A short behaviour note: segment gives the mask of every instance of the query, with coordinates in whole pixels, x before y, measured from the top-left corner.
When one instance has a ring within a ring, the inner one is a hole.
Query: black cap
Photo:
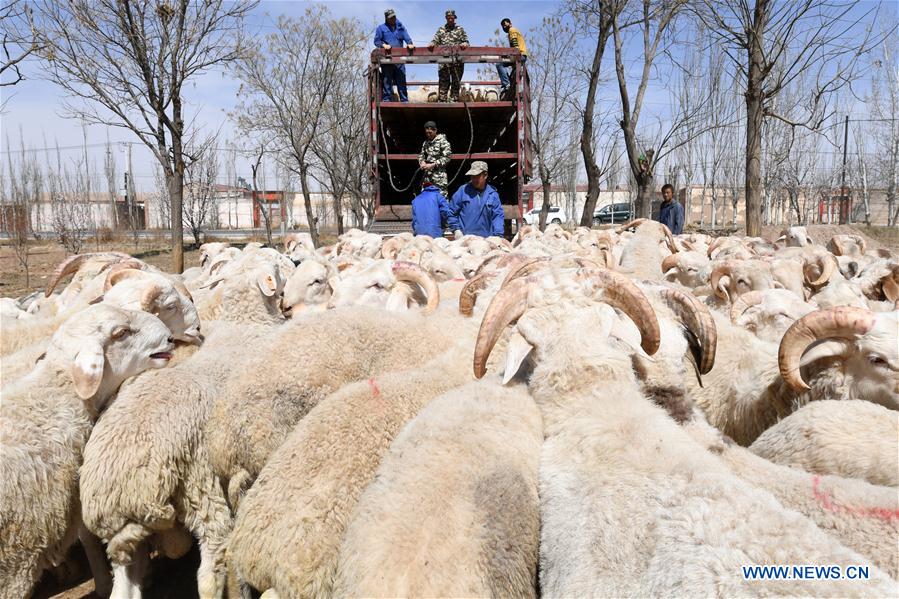
[[[436,123],[433,121],[428,120],[424,124],[424,128],[431,128],[436,129],[437,127]]]

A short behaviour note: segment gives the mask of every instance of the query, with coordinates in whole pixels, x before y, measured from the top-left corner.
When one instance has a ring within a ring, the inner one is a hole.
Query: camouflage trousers
[[[448,178],[445,169],[441,168],[436,168],[431,170],[428,177],[431,183],[437,187],[444,198],[449,199],[448,192]]]
[[[460,94],[460,88],[464,70],[464,63],[456,64],[441,64],[438,68],[438,102],[457,102]],[[449,101],[447,97],[449,90]]]

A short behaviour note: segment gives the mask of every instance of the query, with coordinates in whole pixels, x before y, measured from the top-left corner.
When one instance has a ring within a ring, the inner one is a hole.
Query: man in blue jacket
[[[375,48],[383,49],[389,52],[392,48],[403,48],[404,42],[409,49],[414,49],[414,45],[408,32],[401,22],[397,20],[394,10],[389,9],[385,11],[385,23],[378,26],[375,33],[374,43]],[[382,89],[382,101],[391,101],[393,84],[397,85],[400,102],[408,102],[405,68],[404,64],[391,65],[382,63],[381,67]]]
[[[436,238],[443,237],[443,232],[447,225],[454,229],[458,227],[455,217],[452,213],[446,200],[438,188],[426,178],[422,182],[422,191],[412,202],[412,223],[414,235],[426,235]]]
[[[451,225],[457,234],[470,234],[485,237],[493,235],[502,236],[504,229],[504,214],[500,198],[495,188],[487,183],[488,165],[482,161],[475,161],[466,175],[470,175],[470,182],[460,187],[453,195],[450,208],[455,219],[455,226]]]
[[[663,201],[660,207],[659,217],[659,222],[666,225],[674,235],[681,234],[683,230],[684,222],[684,210],[680,203],[674,199],[674,190],[673,186],[669,184],[665,184],[662,188]]]

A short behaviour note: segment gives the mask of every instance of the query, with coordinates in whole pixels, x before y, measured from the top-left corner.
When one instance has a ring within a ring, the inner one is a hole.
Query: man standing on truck
[[[470,182],[459,188],[453,196],[450,208],[453,218],[450,225],[456,227],[455,231],[457,238],[462,234],[478,235],[484,237],[493,236],[502,236],[504,231],[504,213],[500,198],[495,188],[487,183],[488,166],[486,162],[480,161],[474,161],[466,175],[470,176]]]
[[[423,144],[419,158],[420,169],[425,172],[425,177],[438,188],[444,197],[448,197],[448,181],[446,168],[450,161],[452,152],[450,144],[443,133],[437,133],[437,127],[435,121],[427,121],[424,125],[426,139]]]
[[[521,55],[520,60],[523,65],[527,58],[527,49],[524,38],[520,31],[512,25],[510,18],[504,18],[501,22],[502,30],[507,33],[510,47],[519,49]],[[503,100],[510,98],[510,94],[515,76],[515,67],[511,64],[496,63],[496,67],[501,84],[500,99]]]
[[[412,226],[414,235],[428,235],[435,239],[442,236],[447,225],[455,229],[457,225],[446,200],[438,188],[429,181],[426,175],[422,181],[422,191],[412,202]]]
[[[662,188],[663,201],[660,207],[659,216],[659,222],[667,226],[674,235],[682,234],[684,221],[684,210],[680,203],[674,199],[674,189],[672,185],[666,183]]]
[[[378,26],[375,33],[374,42],[375,48],[383,49],[389,52],[392,48],[403,48],[404,42],[409,49],[414,49],[412,39],[402,23],[398,21],[394,10],[388,8],[385,12],[385,23]],[[408,102],[405,68],[404,64],[384,64],[380,65],[382,84],[382,101],[391,101],[393,84],[396,84],[400,102]]]
[[[449,89],[449,101],[454,102],[458,101],[464,68],[464,63],[459,61],[450,63],[439,63],[438,68],[438,102],[447,102]],[[469,42],[467,34],[461,26],[456,25],[456,14],[454,10],[447,10],[445,14],[446,24],[438,29],[428,48],[432,51],[435,46],[458,46],[462,49],[468,48]]]

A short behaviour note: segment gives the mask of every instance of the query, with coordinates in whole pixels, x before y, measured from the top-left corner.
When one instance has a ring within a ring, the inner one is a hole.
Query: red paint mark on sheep
[[[899,509],[893,509],[877,507],[870,507],[860,508],[838,504],[833,501],[829,492],[820,489],[820,476],[816,474],[813,478],[812,490],[813,495],[817,502],[826,510],[838,513],[846,513],[862,517],[869,517],[889,521],[895,519],[899,519]]]
[[[375,379],[369,377],[368,382],[373,398],[377,398],[380,397],[380,390]]]

